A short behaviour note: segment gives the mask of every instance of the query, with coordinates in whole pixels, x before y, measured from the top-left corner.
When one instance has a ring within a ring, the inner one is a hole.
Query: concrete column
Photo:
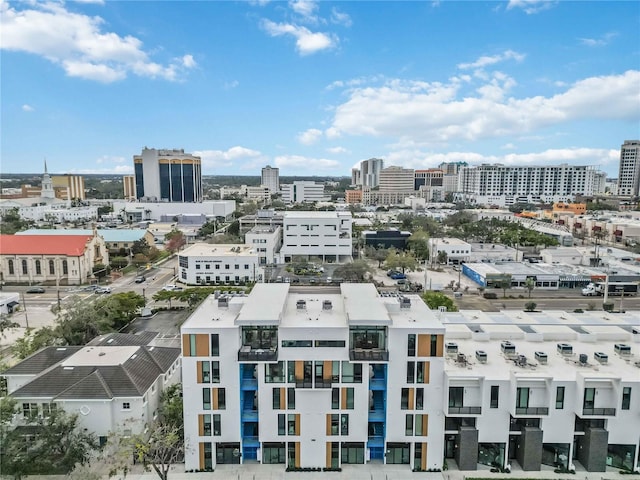
[[[456,451],[455,459],[459,469],[462,470],[477,470],[478,456],[478,432],[476,428],[472,427],[465,427],[461,426],[457,437],[458,447]]]
[[[516,455],[516,458],[522,469],[526,471],[539,471],[541,468],[542,452],[542,442],[543,434],[542,430],[536,427],[524,427],[522,431],[518,444]]]
[[[586,428],[584,436],[578,437],[577,446],[577,458],[587,471],[592,472],[602,472],[606,471],[606,460],[608,444],[608,431],[602,428]]]

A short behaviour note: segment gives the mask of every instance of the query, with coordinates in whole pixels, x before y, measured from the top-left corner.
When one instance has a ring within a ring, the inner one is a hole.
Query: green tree
[[[102,279],[100,278],[105,278],[110,272],[110,267],[102,264],[97,264],[93,266],[92,271],[93,275],[97,278]]]
[[[63,343],[52,328],[47,326],[36,330],[32,328],[27,329],[22,337],[16,340],[12,348],[12,353],[19,359],[23,359],[45,347]]]
[[[17,401],[13,398],[8,396],[0,397],[0,428],[5,425],[8,426],[12,421],[14,414],[17,413]]]
[[[141,238],[141,239],[134,241],[131,247],[131,251],[133,255],[140,253],[144,255],[148,255],[149,253],[150,246],[144,238]]]
[[[115,257],[110,257],[110,266],[117,269],[126,267],[128,265],[129,261],[127,257],[121,256],[117,256]]]
[[[186,239],[183,233],[180,230],[174,229],[166,234],[165,237],[166,244],[165,247],[169,252],[174,253],[180,250],[186,243]]]
[[[160,397],[160,402],[158,412],[160,421],[164,424],[173,427],[178,427],[181,431],[183,428],[183,408],[182,385],[178,383],[170,386],[163,391]]]
[[[134,453],[138,462],[142,463],[147,471],[153,469],[161,480],[168,480],[168,475],[170,467],[181,459],[184,454],[184,442],[180,427],[175,426],[158,422],[151,427],[148,433],[135,436],[132,440],[134,448]]]
[[[382,248],[378,248],[371,246],[367,246],[365,250],[366,257],[372,259],[378,262],[378,268],[382,268],[382,263],[385,261],[388,255],[388,249]]]
[[[524,307],[526,312],[534,312],[537,306],[537,304],[536,303],[531,301],[532,302],[529,302],[525,303]]]
[[[341,278],[348,282],[360,282],[364,280],[366,275],[369,271],[369,266],[366,261],[361,260],[357,260],[353,262],[341,265],[334,270],[334,276],[337,278]]]
[[[447,264],[448,260],[448,256],[446,251],[440,250],[437,255],[437,262],[440,264]]]
[[[527,277],[525,281],[525,288],[528,292],[528,298],[531,298],[532,291],[534,290],[535,286],[535,281],[531,278]]]
[[[239,235],[240,227],[239,221],[235,220],[228,226],[226,232],[230,235],[237,236]]]
[[[429,258],[429,235],[423,230],[419,229],[414,232],[408,239],[408,247],[413,253],[416,259],[424,261]]]
[[[436,310],[440,307],[443,306],[447,308],[447,311],[453,312],[458,311],[457,307],[452,299],[446,295],[440,292],[431,291],[427,291],[422,295],[422,299],[431,310]]]
[[[98,446],[93,434],[87,433],[79,427],[77,415],[70,415],[60,409],[52,411],[49,416],[37,419],[32,432],[32,438],[23,435],[19,429],[6,431],[0,440],[0,465],[2,465],[2,473],[6,475],[12,475],[15,479],[19,479],[26,475],[35,475],[66,474],[72,471],[77,464],[84,464],[88,462],[92,451]]]
[[[510,274],[506,274],[502,276],[498,282],[499,287],[503,290],[503,298],[506,298],[506,292],[511,286],[512,277]]]
[[[412,271],[416,270],[418,266],[417,260],[416,259],[411,252],[401,252],[395,249],[389,249],[387,257],[385,261],[386,267],[389,269],[396,270],[401,269],[403,274],[407,270]]]

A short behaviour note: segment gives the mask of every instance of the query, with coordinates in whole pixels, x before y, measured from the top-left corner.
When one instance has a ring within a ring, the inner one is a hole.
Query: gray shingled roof
[[[83,348],[82,346],[73,346],[59,347],[51,346],[43,349],[33,354],[14,366],[4,371],[2,375],[36,375],[42,372],[48,368],[62,361]]]
[[[90,341],[86,346],[144,346],[149,344],[158,334],[158,332],[144,331],[135,334],[117,333],[111,333],[99,336]]]
[[[117,397],[133,397],[141,395],[149,389],[159,376],[164,374],[170,366],[180,355],[180,349],[174,348],[140,346],[135,353],[121,365],[109,365],[64,367],[59,365],[41,374],[28,383],[11,394],[15,398],[51,397],[57,399],[107,399]]]

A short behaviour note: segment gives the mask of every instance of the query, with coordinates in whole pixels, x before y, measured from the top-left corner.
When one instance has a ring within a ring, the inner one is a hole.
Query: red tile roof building
[[[92,272],[95,265],[108,263],[108,254],[103,238],[98,235],[80,235],[76,236],[62,235],[0,235],[0,270],[4,282],[11,283],[26,283],[59,284],[66,285],[86,283],[92,276]]]

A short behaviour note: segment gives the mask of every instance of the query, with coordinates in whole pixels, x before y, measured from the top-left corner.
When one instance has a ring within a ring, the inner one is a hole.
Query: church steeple
[[[44,163],[44,173],[42,178],[41,193],[41,197],[51,199],[55,198],[55,193],[53,187],[52,181],[48,172],[47,164],[45,158]]]
[[[48,172],[46,158],[44,160],[44,173],[45,175],[49,173]]]

